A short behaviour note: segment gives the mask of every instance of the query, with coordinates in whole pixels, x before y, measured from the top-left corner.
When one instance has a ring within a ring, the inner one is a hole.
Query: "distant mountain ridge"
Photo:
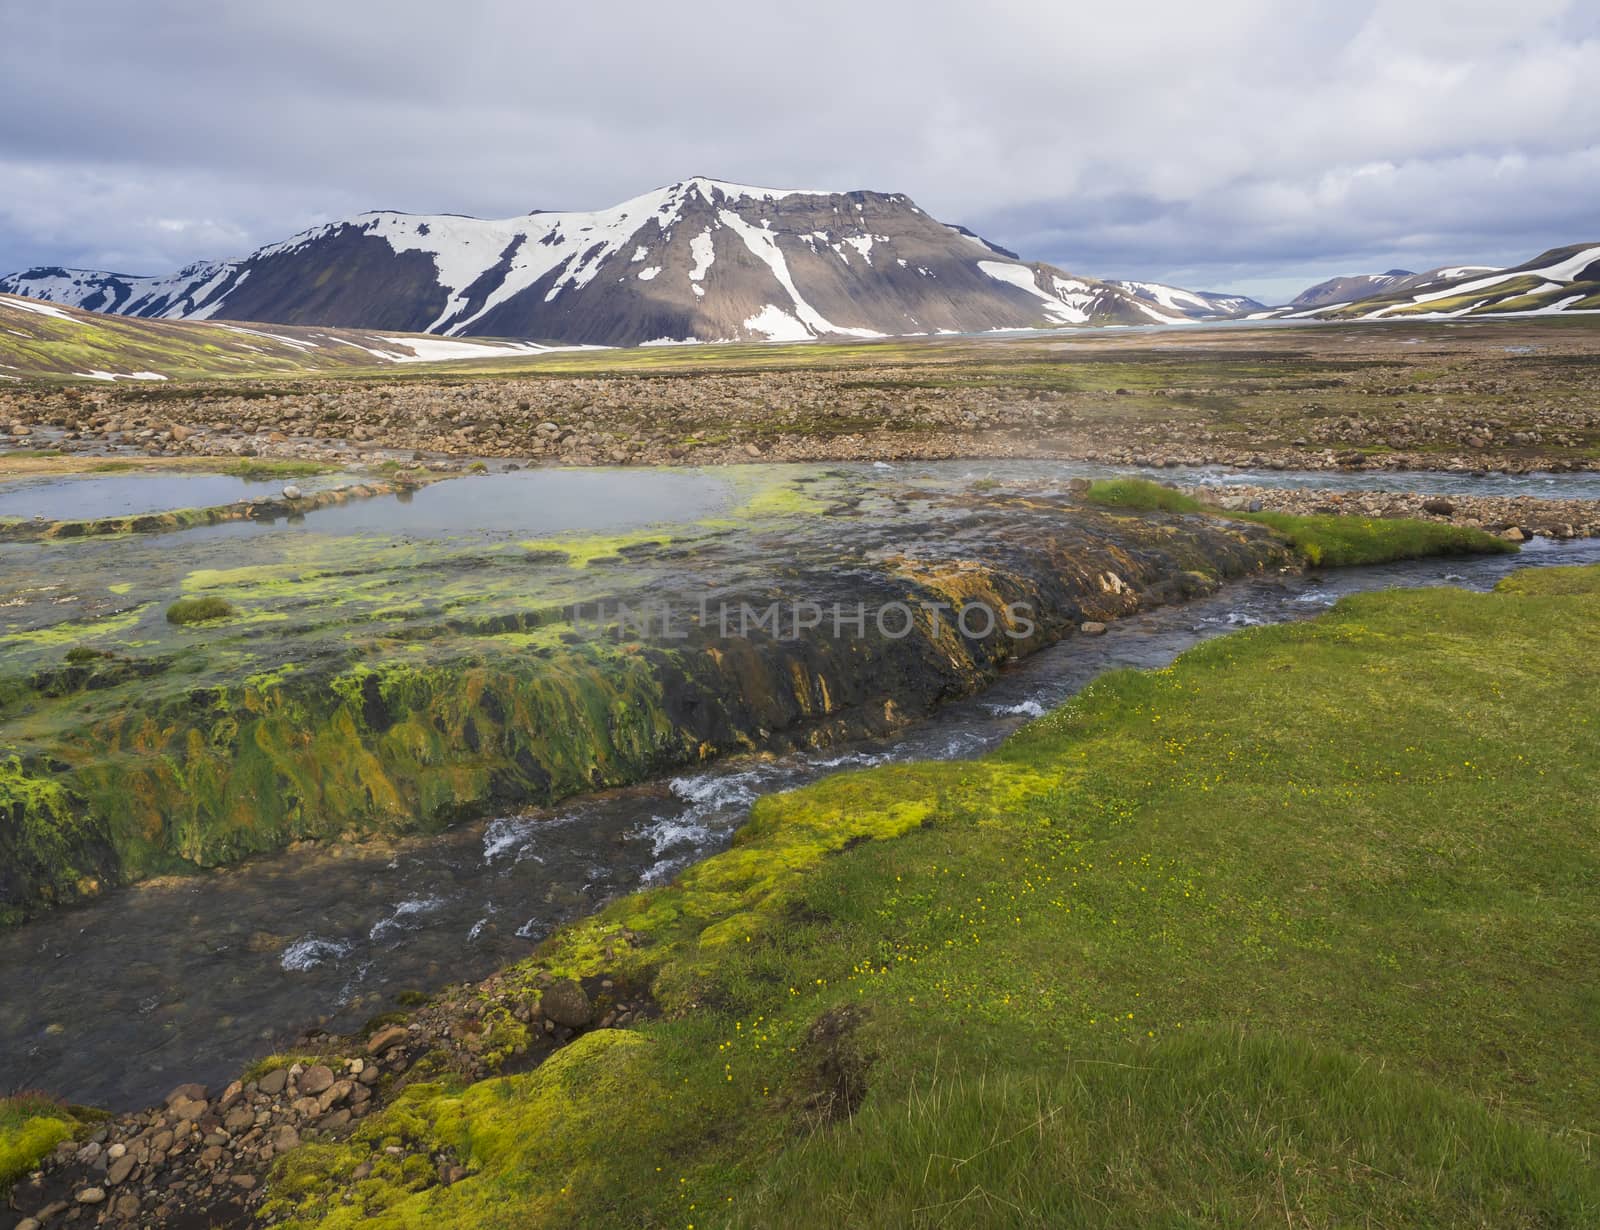
[[[93,311],[163,319],[233,320],[623,346],[698,341],[860,338],[1085,324],[1148,324],[1219,318],[1261,306],[1243,298],[1193,293],[1153,283],[1105,282],[1027,261],[961,227],[934,220],[903,194],[774,190],[694,177],[597,212],[538,212],[503,220],[379,211],[319,226],[239,260],[197,263],[161,278],[40,266],[0,280],[1,291]]]
[[[1519,265],[1505,268],[1474,265],[1447,266],[1414,275],[1398,269],[1382,275],[1358,275],[1330,280],[1309,288],[1287,306],[1256,316],[1332,320],[1378,320],[1412,318],[1452,318],[1476,315],[1544,315],[1572,312],[1600,311],[1600,243],[1582,243],[1551,249]]]

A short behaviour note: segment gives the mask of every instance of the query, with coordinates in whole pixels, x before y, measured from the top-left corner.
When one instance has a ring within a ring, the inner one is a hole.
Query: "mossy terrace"
[[[1110,516],[1046,494],[855,486],[843,478],[794,482],[782,472],[748,477],[749,496],[733,515],[622,536],[530,542],[323,538],[313,535],[195,538],[175,552],[164,538],[34,543],[0,635],[6,662],[0,693],[5,739],[0,897],[9,917],[151,874],[223,864],[306,837],[434,829],[473,814],[628,782],[726,751],[817,742],[886,730],[982,685],[1004,661],[1066,635],[1079,624],[1182,598],[1287,558],[1281,542],[1259,527],[1193,518],[1178,521]],[[919,613],[913,636],[790,636],[753,626],[747,639],[695,624],[682,639],[653,638],[615,614],[653,601],[691,612],[706,591],[758,610],[792,599],[875,607],[903,601]],[[968,637],[923,605],[976,603],[998,612],[1017,601],[1032,606],[1036,627],[1014,639],[1003,626]],[[229,616],[192,624],[167,621],[173,602],[225,603]],[[611,631],[597,636],[577,624],[609,610]]]

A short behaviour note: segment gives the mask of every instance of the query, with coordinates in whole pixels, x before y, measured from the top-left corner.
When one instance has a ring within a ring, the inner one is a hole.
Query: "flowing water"
[[[1389,587],[1451,584],[1483,589],[1517,567],[1600,562],[1600,540],[1563,545],[1534,542],[1521,555],[1423,561],[1315,575],[1252,579],[1187,606],[1159,609],[1119,622],[1102,638],[1075,637],[1012,667],[989,689],[892,738],[803,755],[734,758],[698,773],[458,827],[440,836],[338,849],[302,849],[221,872],[140,885],[0,934],[0,1088],[44,1088],[69,1099],[121,1109],[150,1103],[179,1081],[223,1082],[254,1056],[281,1049],[309,1026],[347,1030],[394,1006],[396,993],[480,977],[525,954],[552,929],[617,895],[664,879],[725,845],[758,797],[847,769],[895,760],[968,757],[983,752],[1108,669],[1157,667],[1200,641],[1243,627],[1309,617],[1348,593]]]

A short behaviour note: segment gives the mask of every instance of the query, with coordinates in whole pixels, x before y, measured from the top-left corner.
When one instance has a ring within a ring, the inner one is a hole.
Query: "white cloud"
[[[1270,0],[1099,6],[1014,1],[980,8],[939,0],[771,7],[710,0],[692,12],[638,1],[556,9],[490,0],[212,5],[59,0],[47,6],[6,5],[0,22],[0,267],[44,262],[168,269],[200,257],[232,256],[332,216],[374,207],[503,215],[537,207],[598,207],[687,174],[907,191],[935,215],[973,225],[1008,247],[1091,274],[1168,278],[1185,269],[1206,285],[1252,283],[1291,268],[1371,268],[1399,252],[1417,264],[1531,255],[1525,248],[1585,239],[1600,177],[1600,112],[1590,97],[1600,74],[1600,17],[1592,6],[1555,0],[1400,0],[1283,4]]]

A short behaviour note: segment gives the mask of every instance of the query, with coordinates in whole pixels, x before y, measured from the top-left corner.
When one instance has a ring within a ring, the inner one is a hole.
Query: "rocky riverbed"
[[[172,1089],[158,1107],[101,1121],[80,1140],[64,1141],[32,1175],[15,1185],[7,1202],[18,1230],[58,1225],[223,1228],[251,1222],[275,1160],[309,1139],[339,1139],[413,1082],[449,1075],[468,1081],[534,1066],[552,1051],[592,1028],[622,1028],[654,1014],[647,995],[620,987],[611,978],[559,979],[544,973],[527,986],[497,977],[442,993],[414,1012],[376,1019],[358,1036],[305,1035],[299,1053],[265,1061],[219,1091],[189,1082]],[[403,1142],[385,1146],[384,1153],[415,1173],[417,1187],[456,1182],[467,1173],[453,1157],[410,1151]]]

